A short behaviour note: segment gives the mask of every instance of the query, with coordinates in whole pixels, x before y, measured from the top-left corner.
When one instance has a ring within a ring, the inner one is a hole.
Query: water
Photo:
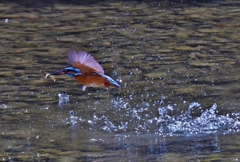
[[[240,136],[239,88],[239,2],[227,0],[208,3],[195,2],[191,3],[141,2],[107,2],[87,4],[51,4],[21,5],[13,3],[5,4],[0,4],[1,14],[0,29],[3,34],[0,35],[1,44],[0,53],[1,64],[0,81],[1,141],[0,158],[4,161],[228,161],[239,161]],[[76,49],[88,51],[102,65],[106,75],[110,76],[121,84],[121,90],[107,90],[92,88],[82,91],[81,85],[68,76],[56,76],[56,81],[44,77],[47,73],[61,69],[67,65],[65,51],[69,49]]]

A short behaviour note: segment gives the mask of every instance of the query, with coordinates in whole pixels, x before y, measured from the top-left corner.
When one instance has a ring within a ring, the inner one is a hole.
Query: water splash
[[[69,95],[65,92],[60,92],[62,93],[58,93],[59,100],[58,105],[58,106],[62,108],[62,106],[63,108],[65,104],[66,105],[69,103],[70,99]]]
[[[70,122],[69,123],[73,126],[77,124],[77,120],[78,118],[74,115],[74,111],[72,109],[70,112]]]
[[[240,123],[239,121],[240,113],[235,113],[228,115],[218,115],[217,109],[217,105],[215,102],[208,110],[203,110],[200,103],[196,102],[193,102],[188,105],[188,109],[179,113],[173,111],[177,110],[177,104],[158,107],[158,114],[155,114],[149,111],[151,105],[146,102],[139,103],[133,108],[130,103],[121,98],[116,100],[112,100],[111,105],[112,108],[110,108],[103,112],[93,112],[92,118],[81,120],[81,124],[86,124],[89,130],[96,131],[105,131],[109,133],[122,133],[147,134],[145,133],[166,136],[189,136],[193,135],[214,134],[223,134],[240,132]],[[70,123],[76,124],[79,119],[73,114],[70,113]],[[198,116],[194,115],[195,110],[196,111],[201,113]],[[113,113],[111,115],[108,113]]]
[[[104,115],[99,118],[97,117],[95,113],[93,114],[93,118],[92,120],[88,120],[88,123],[92,126],[98,125],[100,129],[108,132],[112,132],[117,130],[119,128],[116,126],[105,116]]]
[[[81,123],[85,122],[85,119],[83,119],[80,117],[76,116],[73,110],[70,110],[69,113],[70,117],[65,119],[63,122],[66,123],[66,124],[72,126],[70,127],[74,129],[78,128],[82,128]]]
[[[155,133],[160,134],[166,133],[190,135],[197,134],[221,133],[230,133],[239,132],[240,130],[240,125],[238,120],[233,118],[229,117],[229,115],[217,115],[216,113],[217,109],[217,105],[215,102],[210,109],[203,112],[200,117],[194,117],[190,115],[190,111],[194,106],[200,107],[200,103],[191,103],[187,112],[181,115],[173,116],[167,116],[166,114],[165,118],[162,118],[162,113],[160,110],[159,113],[161,117],[158,118],[157,123],[160,127],[160,129]]]
[[[233,117],[238,115],[238,113],[234,113],[230,115],[217,115],[217,105],[215,102],[212,107],[208,110],[203,111],[201,105],[196,102],[192,102],[189,106],[188,110],[182,112],[178,115],[169,115],[169,112],[173,112],[176,108],[170,105],[163,107],[158,108],[159,116],[154,117],[149,119],[149,114],[146,114],[144,117],[138,112],[134,114],[141,124],[135,125],[136,130],[140,133],[140,131],[146,131],[149,133],[154,133],[158,135],[171,135],[169,136],[178,135],[192,135],[197,134],[197,135],[201,134],[224,133],[231,133],[240,132],[240,123],[237,117]],[[202,111],[201,115],[198,117],[191,115],[191,111],[193,111],[196,109]],[[155,128],[156,125],[159,128]],[[176,107],[176,105],[173,106]]]

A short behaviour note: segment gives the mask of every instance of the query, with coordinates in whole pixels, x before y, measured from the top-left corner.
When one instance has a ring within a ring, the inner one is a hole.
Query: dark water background
[[[240,161],[240,121],[239,99],[240,59],[240,5],[238,1],[224,0],[226,1],[192,1],[188,3],[148,1],[144,2],[130,1],[115,2],[109,1],[79,4],[71,3],[44,3],[36,4],[0,3],[0,9],[0,61],[0,108],[1,112],[0,143],[0,161],[156,161]],[[122,80],[120,91],[88,88],[83,92],[80,84],[67,76],[58,76],[56,82],[44,77],[48,73],[66,67],[65,51],[69,49],[84,50],[92,54],[104,68],[106,74],[118,81]],[[64,91],[69,95],[65,99],[58,95]]]

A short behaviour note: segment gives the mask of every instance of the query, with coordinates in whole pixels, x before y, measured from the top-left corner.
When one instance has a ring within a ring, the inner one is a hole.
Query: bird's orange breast
[[[84,75],[86,76],[79,76],[75,77],[76,80],[82,84],[89,87],[108,87],[109,85],[109,81],[101,76],[102,75],[86,75],[88,76]]]

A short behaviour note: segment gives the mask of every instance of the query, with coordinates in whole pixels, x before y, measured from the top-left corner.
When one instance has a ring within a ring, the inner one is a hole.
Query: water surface
[[[65,4],[44,5],[40,7],[29,7],[13,3],[5,4],[0,4],[0,37],[1,45],[0,52],[1,66],[0,79],[1,141],[0,158],[4,161],[176,161],[238,161],[240,157],[239,150],[240,146],[239,133],[240,129],[239,92],[240,65],[239,47],[240,33],[239,22],[240,6],[239,2],[227,0],[208,3],[192,3],[134,2],[123,2],[119,3],[107,2],[81,5]],[[44,76],[48,73],[62,68],[67,65],[65,51],[69,49],[84,50],[92,54],[104,68],[106,74],[118,81],[122,80],[120,91],[88,88],[83,92],[80,84],[67,76],[57,76],[55,82]],[[60,92],[66,92],[69,96],[69,102],[59,97]]]

